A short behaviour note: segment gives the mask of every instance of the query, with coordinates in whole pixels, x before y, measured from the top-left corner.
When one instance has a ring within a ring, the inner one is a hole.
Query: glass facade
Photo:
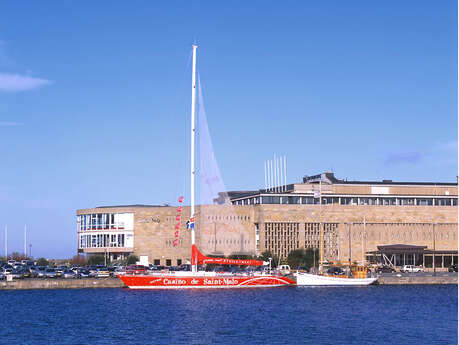
[[[364,196],[360,197],[336,196],[332,197],[322,197],[322,204],[325,205],[329,204],[352,205],[361,205],[402,206],[458,206],[458,198],[430,198],[422,197],[418,198],[412,197],[368,197]],[[261,204],[291,204],[316,205],[320,204],[320,199],[312,196],[272,195],[261,195]],[[234,200],[232,202],[233,205],[247,205],[260,204],[260,197]]]
[[[134,213],[96,213],[92,214],[77,215],[78,241],[79,249],[94,248],[132,248],[134,245]]]

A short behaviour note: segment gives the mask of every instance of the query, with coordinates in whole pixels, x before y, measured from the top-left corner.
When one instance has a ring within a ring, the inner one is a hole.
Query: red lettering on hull
[[[222,277],[193,275],[193,276],[156,275],[119,275],[118,277],[130,288],[140,289],[169,288],[223,288],[260,287],[271,287],[295,285],[295,281],[285,277],[272,275],[260,276],[226,276]]]

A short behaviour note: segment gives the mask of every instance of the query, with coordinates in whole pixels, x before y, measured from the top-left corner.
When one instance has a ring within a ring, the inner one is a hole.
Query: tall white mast
[[[197,45],[193,45],[192,76],[192,91],[191,114],[191,163],[190,167],[191,183],[191,206],[190,217],[194,219],[195,213],[195,109],[196,87],[196,53]],[[195,245],[195,232],[194,227],[191,227],[191,242],[192,246]],[[195,272],[197,271],[197,265],[192,265],[192,271]]]

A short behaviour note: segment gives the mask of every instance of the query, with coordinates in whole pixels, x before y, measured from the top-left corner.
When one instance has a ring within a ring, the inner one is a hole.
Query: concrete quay
[[[400,285],[421,284],[425,285],[440,284],[458,284],[458,274],[451,273],[449,274],[439,274],[435,276],[431,275],[419,275],[415,274],[411,275],[397,274],[380,276],[378,280],[378,284],[383,285]]]
[[[124,283],[120,280],[116,278],[106,278],[58,279],[49,279],[32,278],[10,281],[0,281],[0,290],[19,290],[42,289],[75,289],[98,288],[121,288],[125,287]],[[378,285],[411,285],[418,284],[422,285],[443,284],[458,284],[458,274],[451,274],[441,273],[435,276],[424,274],[403,275],[399,274],[383,275],[378,278]]]
[[[121,280],[117,278],[101,278],[63,279],[52,279],[30,278],[25,279],[9,281],[0,281],[0,290],[15,290],[38,289],[73,289],[96,288],[121,288],[125,286]]]

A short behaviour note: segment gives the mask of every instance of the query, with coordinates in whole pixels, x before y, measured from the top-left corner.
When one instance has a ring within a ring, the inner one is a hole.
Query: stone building
[[[304,177],[302,183],[293,184],[255,191],[235,191],[221,194],[215,205],[201,205],[196,208],[196,242],[202,252],[210,255],[259,254],[267,250],[285,259],[290,251],[300,248],[319,248],[320,229],[323,230],[325,259],[335,261],[365,261],[386,255],[379,249],[392,245],[420,246],[415,255],[408,250],[395,252],[390,258],[396,265],[417,264],[431,265],[434,252],[437,267],[446,267],[457,260],[458,226],[457,183],[437,183],[378,181],[346,181],[337,179],[331,172],[318,175]],[[106,253],[114,260],[132,253],[153,264],[176,265],[187,262],[190,258],[190,235],[184,224],[189,217],[189,207],[183,207],[178,246],[174,246],[177,207],[165,206],[131,205],[77,210],[78,236],[78,250],[87,254]]]

